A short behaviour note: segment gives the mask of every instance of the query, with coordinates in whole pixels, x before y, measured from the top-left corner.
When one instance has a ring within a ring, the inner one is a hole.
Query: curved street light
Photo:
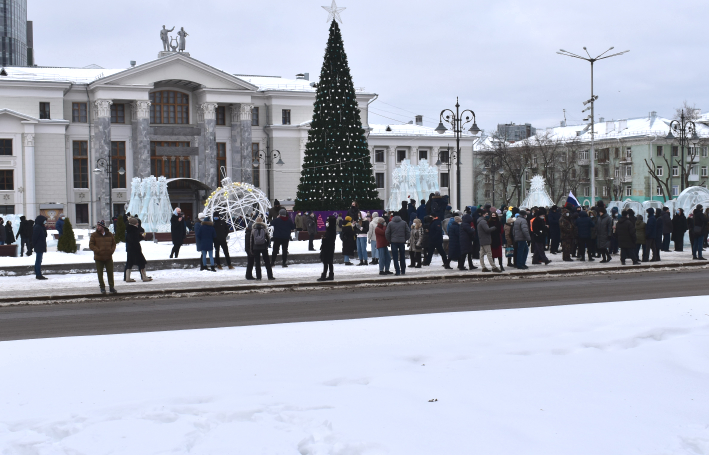
[[[672,121],[669,126],[670,130],[665,139],[672,141],[676,139],[679,141],[681,150],[681,159],[680,163],[681,167],[681,179],[680,194],[685,188],[685,145],[690,143],[695,144],[699,142],[699,137],[696,132],[696,126],[694,122],[688,119],[685,114],[683,109],[680,114],[680,119]]]
[[[274,165],[281,166],[285,164],[281,158],[281,152],[278,150],[269,151],[267,147],[267,151],[259,151],[257,155],[254,158],[252,163],[254,167],[258,168],[261,162],[265,163],[267,168],[267,195],[269,200],[271,200],[270,170],[272,169],[273,165],[273,161],[277,159]]]

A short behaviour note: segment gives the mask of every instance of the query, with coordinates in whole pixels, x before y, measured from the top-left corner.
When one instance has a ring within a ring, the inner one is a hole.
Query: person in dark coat
[[[353,201],[350,207],[347,212],[346,216],[350,216],[352,222],[357,222],[360,218],[360,211],[358,203],[355,201]]]
[[[408,205],[406,201],[402,201],[401,204],[401,208],[397,213],[401,218],[402,220],[408,224],[410,223]]]
[[[417,218],[421,220],[422,224],[424,222],[424,218],[428,215],[426,208],[426,201],[422,199],[420,204],[416,211]]]
[[[47,218],[41,215],[38,215],[34,222],[31,240],[36,255],[35,270],[36,279],[43,280],[48,279],[42,275],[41,268],[43,255],[47,250],[47,242],[46,244],[47,231],[45,226]]]
[[[322,239],[320,251],[320,259],[323,265],[323,271],[321,277],[316,281],[323,281],[334,280],[334,257],[337,234],[336,228],[337,218],[331,215],[327,220],[326,231]]]
[[[578,253],[579,261],[585,261],[585,255],[592,237],[592,229],[595,225],[592,219],[589,217],[587,212],[581,210],[575,223],[578,231]],[[594,260],[589,247],[588,252],[589,261],[595,261]]]
[[[491,211],[489,220],[487,225],[491,228],[496,227],[496,231],[491,234],[491,244],[490,244],[493,260],[497,259],[499,264],[500,271],[504,273],[503,258],[503,246],[505,234],[504,233],[504,227],[501,222],[500,218],[496,211]]]
[[[448,196],[441,196],[438,190],[433,197],[431,203],[431,214],[434,218],[438,218],[440,220],[444,220],[445,210],[448,205]]]
[[[546,208],[539,208],[537,214],[531,222],[530,226],[533,246],[533,255],[532,264],[541,264],[542,262],[547,266],[551,261],[546,257],[545,250],[546,239],[548,235],[548,229],[545,218],[546,216]]]
[[[342,253],[344,257],[344,265],[353,265],[353,263],[349,260],[350,256],[354,257],[356,248],[356,238],[352,224],[352,219],[349,215],[344,218],[345,223],[343,224],[342,229],[340,236],[342,243]]]
[[[674,248],[676,252],[682,252],[683,250],[684,236],[688,229],[687,219],[682,208],[679,208],[677,212],[672,220],[673,225],[672,234],[672,239],[674,242]]]
[[[33,248],[32,242],[33,232],[33,228],[34,222],[25,218],[25,216],[20,216],[20,223],[18,235],[20,236],[20,256],[21,256],[26,245],[26,256],[31,256]]]
[[[252,226],[251,238],[250,242],[251,254],[255,260],[256,279],[259,280],[262,278],[261,269],[261,258],[263,258],[269,281],[270,280],[275,280],[273,274],[268,252],[269,246],[271,239],[268,231],[268,227],[264,224],[261,217],[258,216]]]
[[[279,215],[271,221],[271,226],[273,226],[273,248],[271,262],[271,267],[275,267],[276,260],[280,249],[282,246],[282,267],[287,267],[288,250],[291,234],[296,228],[294,223],[287,213],[287,209],[283,208],[279,211]]]
[[[269,209],[268,216],[268,221],[269,223],[279,216],[280,212],[282,209],[280,202],[276,199],[274,199],[274,203],[273,206]]]
[[[63,213],[59,218],[55,224],[55,228],[58,232],[60,238],[63,234],[63,229],[66,217]]]
[[[251,235],[254,222],[250,221],[247,226],[244,232],[244,250],[247,255],[247,264],[245,278],[248,280],[254,280],[253,273],[253,268],[255,262],[251,247]]]
[[[424,265],[430,265],[434,251],[438,251],[443,261],[444,268],[451,269],[447,255],[443,247],[443,232],[441,222],[439,219],[434,217],[428,227],[428,232],[430,247],[427,252],[425,262],[424,260]],[[426,231],[425,226],[423,231]]]
[[[469,269],[473,270],[478,268],[473,263],[473,242],[475,235],[475,231],[473,227],[473,222],[471,214],[466,214],[461,218],[461,222],[459,228],[459,232],[460,256],[458,260],[458,270],[467,270],[465,267],[465,261],[467,257]]]
[[[703,249],[703,244],[705,236],[705,232],[709,223],[705,214],[704,215],[702,205],[697,205],[693,213],[692,232],[694,238],[692,242],[692,251],[694,260],[705,260],[702,255]]]
[[[561,214],[555,204],[550,209],[550,210],[547,216],[547,220],[549,229],[550,245],[550,254],[557,254],[561,238],[560,224]]]
[[[613,234],[613,225],[614,221],[607,215],[605,207],[598,207],[598,217],[596,231],[596,242],[597,250],[603,258],[600,263],[607,263],[612,259],[611,252],[612,248],[611,241]]]
[[[135,217],[129,217],[126,229],[126,237],[125,237],[127,257],[124,273],[124,281],[129,282],[136,282],[129,277],[133,266],[137,266],[140,272],[142,281],[152,281],[152,278],[147,276],[145,269],[147,262],[142,252],[142,248],[140,242],[145,239],[145,231],[140,225],[139,219]]]
[[[664,207],[661,215],[659,221],[661,221],[662,229],[662,246],[661,250],[664,252],[670,252],[670,243],[672,236],[673,228],[673,224],[670,211],[668,207]]]
[[[6,242],[6,227],[4,222],[4,218],[0,217],[0,245],[4,245]]]
[[[408,216],[409,223],[412,223],[414,218],[415,218],[417,213],[416,202],[414,199],[410,199],[409,203],[407,208],[409,217]]]
[[[575,231],[573,223],[571,221],[570,213],[568,209],[563,209],[561,213],[561,218],[559,223],[562,246],[562,257],[564,262],[572,262],[571,257],[574,249]]]
[[[173,245],[170,256],[170,258],[178,258],[180,248],[183,244],[186,233],[185,224],[183,220],[183,215],[180,208],[178,207],[174,209],[174,210],[170,220],[171,226],[171,238]]]
[[[457,216],[453,218],[453,220],[448,227],[448,236],[449,240],[448,245],[448,257],[450,261],[458,261],[461,255],[460,238],[460,226],[462,222],[462,218]]]
[[[622,266],[626,264],[626,259],[630,258],[635,266],[636,265],[640,264],[635,254],[636,237],[635,224],[629,218],[627,211],[623,211],[616,225],[616,232],[618,239],[618,243],[620,250],[620,258]]]
[[[661,257],[662,245],[664,240],[663,225],[663,221],[661,218],[659,209],[656,212],[657,216],[656,220],[655,237],[655,249],[657,261],[661,261]]]
[[[220,249],[223,251],[229,270],[234,268],[231,263],[227,241],[227,238],[229,234],[229,226],[221,213],[215,212],[214,214],[213,223],[216,235],[214,240],[215,258],[216,268],[222,269],[220,258]]]
[[[216,239],[216,231],[213,223],[210,217],[206,216],[202,222],[199,231],[196,236],[197,248],[201,253],[202,261],[202,268],[199,270],[208,270],[216,273],[216,270],[213,255],[214,240]],[[208,269],[206,262],[207,253],[209,255],[210,261],[210,266]]]
[[[654,210],[652,207],[645,210],[648,215],[645,225],[645,248],[643,251],[643,262],[651,261],[652,262],[658,261],[659,252],[659,248],[656,248],[655,242],[656,234],[656,219],[654,215]],[[651,250],[653,254],[651,260],[649,259]]]
[[[312,212],[305,217],[305,222],[309,238],[308,251],[315,251],[313,243],[317,235],[317,222],[315,218],[315,214]]]
[[[6,231],[5,243],[6,245],[10,245],[14,244],[16,240],[13,229],[12,224],[9,220],[5,224],[5,233]]]

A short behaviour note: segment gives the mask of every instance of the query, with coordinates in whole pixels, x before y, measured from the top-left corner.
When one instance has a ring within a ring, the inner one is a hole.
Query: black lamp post
[[[285,165],[281,158],[281,153],[279,150],[269,151],[268,148],[265,152],[260,150],[258,153],[258,157],[253,159],[253,163],[254,167],[258,167],[261,162],[265,163],[267,167],[267,195],[269,200],[271,200],[270,172],[273,166],[273,160],[278,160],[274,163],[278,166]]]
[[[696,132],[696,124],[686,117],[683,109],[680,114],[680,120],[673,120],[670,124],[670,130],[666,138],[666,139],[671,141],[675,139],[679,141],[681,152],[681,188],[680,192],[685,189],[685,144],[692,142],[697,142],[699,139]]]
[[[461,112],[459,110],[460,107],[458,98],[456,98],[455,113],[450,109],[444,109],[440,114],[440,121],[438,127],[434,130],[443,135],[447,130],[443,123],[444,121],[451,126],[455,136],[456,142],[456,149],[455,154],[456,158],[456,179],[457,195],[456,206],[460,209],[461,199],[460,159],[460,139],[463,132],[463,127],[470,122],[474,123],[468,131],[476,136],[480,131],[476,123],[476,117],[474,112],[468,109]],[[450,161],[448,165],[450,171]],[[463,114],[466,117],[462,118]]]
[[[108,160],[103,158],[99,158],[96,162],[96,167],[93,172],[96,174],[107,173],[109,180],[109,211],[110,219],[113,220],[112,188],[112,181],[113,167],[112,160]],[[125,175],[125,169],[121,166],[118,170],[118,175]]]
[[[449,147],[448,149],[444,150],[438,152],[437,161],[435,164],[438,168],[439,167],[444,164],[447,166],[449,179],[448,182],[448,188],[450,188],[450,171],[452,164],[452,160],[455,159],[457,164],[460,164],[459,156],[457,151],[451,151]],[[441,158],[445,158],[442,160]]]

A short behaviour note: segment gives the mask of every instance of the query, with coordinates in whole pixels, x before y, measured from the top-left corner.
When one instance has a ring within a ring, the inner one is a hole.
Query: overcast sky
[[[539,128],[559,125],[565,108],[569,123],[581,123],[582,102],[590,97],[590,64],[554,53],[561,48],[580,54],[586,45],[594,56],[615,45],[616,51],[630,49],[631,53],[596,63],[595,91],[599,96],[596,116],[617,119],[646,116],[652,109],[669,118],[684,99],[707,111],[708,38],[705,29],[707,1],[686,1],[676,6],[657,0],[636,1],[598,0],[591,2],[545,0],[443,1],[340,0],[338,6],[344,7],[342,33],[355,85],[380,95],[371,108],[370,123],[407,123],[417,113],[424,115],[425,124],[435,127],[440,110],[454,107],[457,95],[463,107],[475,110],[480,128],[492,129],[500,122],[530,123]],[[318,77],[328,36],[327,14],[321,7],[332,0],[281,0],[259,1],[207,0],[131,0],[109,1],[83,0],[28,0],[28,19],[34,21],[34,44],[37,64],[45,66],[83,66],[94,63],[106,68],[128,67],[130,59],[142,63],[154,59],[162,48],[158,33],[162,25],[182,27],[188,32],[187,51],[195,58],[230,73],[272,75],[292,78],[299,72],[310,72],[312,81]]]

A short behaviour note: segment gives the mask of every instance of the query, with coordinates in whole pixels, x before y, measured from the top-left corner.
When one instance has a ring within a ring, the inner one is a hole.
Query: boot
[[[104,287],[100,287],[100,293],[105,295],[106,293],[106,291]]]
[[[500,268],[494,267],[493,267],[492,271],[497,273],[501,273],[503,271],[499,269]]]
[[[360,260],[358,264],[356,265],[359,266],[363,266],[364,264],[363,260]]]
[[[141,269],[140,271],[142,280],[144,282],[152,281],[152,278],[147,276],[145,269]]]
[[[315,281],[322,282],[327,280],[326,274],[324,273],[320,275],[322,276]]]
[[[115,288],[111,287],[110,286],[109,291],[112,294],[117,294],[117,290],[116,292]]]
[[[232,270],[233,269],[235,268],[231,265],[228,265],[228,269]]]
[[[362,265],[368,266],[369,264],[367,260],[364,260],[364,264]]]
[[[452,270],[452,267],[450,265],[450,261],[449,261],[444,264],[444,268],[447,269]]]
[[[135,280],[130,277],[132,270],[133,269],[127,269],[125,272],[124,281],[127,282],[135,282]]]
[[[211,266],[211,268],[209,270],[213,272],[216,272],[217,271],[215,266]],[[220,269],[222,268],[220,267],[219,267]]]
[[[330,273],[329,274],[327,278],[327,281],[334,281],[334,273],[332,272]]]
[[[219,264],[215,266],[220,270],[222,270],[223,269],[221,265]]]
[[[202,271],[206,270],[206,266],[204,264],[200,264],[200,271]]]

